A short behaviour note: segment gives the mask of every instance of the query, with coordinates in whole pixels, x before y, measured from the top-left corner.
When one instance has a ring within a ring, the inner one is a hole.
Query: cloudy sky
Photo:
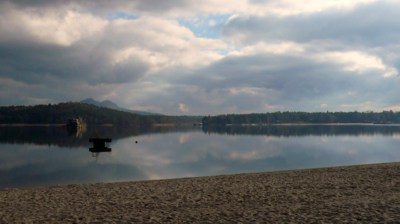
[[[290,111],[363,111],[400,110],[400,21],[398,16],[400,0],[241,0],[148,0],[144,1],[102,0],[37,0],[1,0],[0,8],[0,106],[55,103],[69,101],[78,101],[90,97],[99,100],[110,100],[126,108],[179,115]]]

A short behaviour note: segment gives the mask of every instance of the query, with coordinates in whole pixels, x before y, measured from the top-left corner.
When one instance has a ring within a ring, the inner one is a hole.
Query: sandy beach
[[[0,189],[0,223],[168,223],[308,223],[398,223],[400,219],[400,163],[382,164],[290,171],[191,178],[137,182],[72,185],[26,189]]]

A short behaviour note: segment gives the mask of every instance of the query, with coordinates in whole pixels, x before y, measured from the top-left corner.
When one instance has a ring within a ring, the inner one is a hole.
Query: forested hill
[[[61,103],[57,104],[54,104],[30,106],[16,106],[0,107],[0,124],[17,124],[15,123],[24,124],[64,124],[70,118],[82,117],[88,124],[111,124],[129,126],[134,125],[136,126],[147,125],[151,123],[150,119],[139,115],[115,110],[107,108],[103,108],[92,105],[79,103]]]
[[[65,124],[68,119],[71,118],[81,117],[85,120],[87,124],[111,124],[121,126],[147,126],[153,124],[189,124],[201,122],[202,117],[198,116],[177,116],[155,115],[148,115],[146,116],[103,107],[82,103],[68,102],[70,103],[65,103],[30,106],[16,106],[0,107],[0,124]]]
[[[204,117],[202,121],[204,125],[213,125],[246,124],[268,124],[291,123],[378,123],[389,124],[393,123],[400,124],[400,112],[386,111],[381,112],[316,112],[312,113],[302,112],[281,112],[249,114],[232,114],[213,116]]]

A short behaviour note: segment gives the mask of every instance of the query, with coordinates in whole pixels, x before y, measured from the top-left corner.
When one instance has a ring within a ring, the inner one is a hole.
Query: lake
[[[71,132],[62,127],[0,127],[0,188],[46,186],[68,184],[146,180],[257,172],[364,164],[400,161],[400,125],[374,125],[287,125],[265,126],[231,126],[206,129],[199,127],[161,127],[143,130],[109,127],[97,127],[79,132]],[[93,153],[89,151],[91,137],[112,137],[111,152]]]

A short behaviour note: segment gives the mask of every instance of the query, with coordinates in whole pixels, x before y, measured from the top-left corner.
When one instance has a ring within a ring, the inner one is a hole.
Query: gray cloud
[[[73,0],[39,0],[35,1],[25,0],[4,0],[3,3],[8,3],[23,7],[38,7],[51,6],[55,6],[64,5],[73,2],[77,2]]]
[[[142,102],[153,102],[164,110],[175,107],[174,113],[178,113],[177,104],[181,102],[186,103],[191,112],[195,111],[202,114],[230,113],[234,111],[249,112],[260,112],[282,110],[294,110],[319,111],[328,109],[349,111],[356,110],[370,110],[398,103],[397,96],[400,92],[397,87],[399,81],[395,78],[383,78],[381,72],[373,70],[359,74],[345,70],[334,61],[324,62],[313,60],[304,56],[295,56],[268,54],[255,54],[257,55],[228,57],[201,69],[180,70],[180,76],[175,75],[171,72],[160,75],[159,79],[165,79],[174,84],[163,91],[162,95],[149,95]]]
[[[85,46],[78,45],[71,47],[65,47],[46,44],[28,43],[11,43],[0,43],[0,77],[4,76],[28,83],[40,83],[48,77],[51,77],[63,80],[75,80],[78,82],[83,82],[95,84],[104,83],[121,83],[135,80],[144,74],[148,68],[146,64],[135,61],[129,63],[125,63],[114,66],[110,64],[110,60],[107,53],[103,52],[106,49],[85,49]]]
[[[322,40],[337,42],[342,42],[342,44],[350,44],[358,46],[363,46],[390,45],[399,40],[400,32],[400,25],[397,21],[398,10],[400,6],[396,3],[391,3],[387,1],[378,1],[374,3],[360,6],[352,10],[333,10],[310,14],[302,14],[282,17],[270,16],[245,16],[232,19],[224,28],[224,34],[228,36],[238,34],[245,35],[245,42],[256,42],[262,40],[274,40],[304,42],[310,42]]]
[[[138,1],[137,8],[146,11],[161,11],[161,12],[170,10],[176,8],[184,8],[188,6],[189,5],[194,4],[190,1],[180,0],[164,1],[152,0],[149,0],[145,1]]]
[[[69,6],[76,6],[79,8],[95,13],[100,13],[104,15],[110,13],[114,13],[115,11],[126,12],[142,14],[148,14],[159,13],[164,14],[168,13],[172,11],[178,11],[183,12],[187,10],[199,9],[204,3],[192,0],[170,0],[166,1],[152,0],[148,0],[144,1],[140,0],[132,0],[128,1],[124,0],[114,0],[112,1],[104,0],[40,0],[36,1],[22,0],[5,0],[6,2],[10,2],[15,5],[22,8],[53,8]]]
[[[258,54],[253,56],[227,58],[197,72],[184,80],[184,83],[197,84],[208,91],[222,88],[243,87],[251,87],[262,88],[280,92],[286,100],[298,100],[302,98],[311,98],[320,97],[327,94],[345,89],[350,89],[353,84],[348,73],[341,71],[334,64],[326,63],[317,63],[302,57],[270,55],[266,54],[262,55]]]

